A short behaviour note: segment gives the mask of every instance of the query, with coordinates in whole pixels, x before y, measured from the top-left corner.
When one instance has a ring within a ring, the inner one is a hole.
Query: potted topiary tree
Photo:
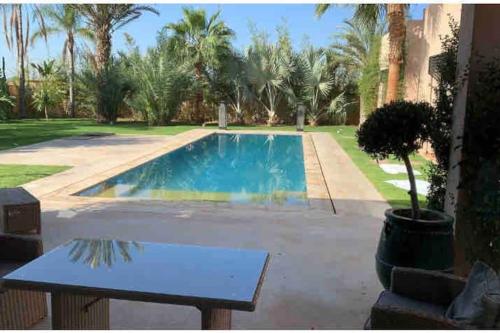
[[[404,162],[407,171],[410,187],[411,208],[400,208],[388,209],[385,213],[386,218],[379,242],[376,257],[376,265],[377,273],[381,282],[387,290],[390,286],[391,271],[394,266],[418,268],[451,272],[453,268],[453,219],[442,212],[420,208],[418,200],[415,178],[410,160],[410,156],[421,148],[423,142],[428,139],[428,125],[433,108],[428,103],[417,103],[402,101],[398,101],[387,104],[370,114],[357,133],[358,144],[362,150],[374,158],[380,160],[393,156]]]

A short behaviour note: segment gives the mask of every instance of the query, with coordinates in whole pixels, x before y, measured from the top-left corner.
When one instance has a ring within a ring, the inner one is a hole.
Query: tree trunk
[[[204,97],[202,89],[199,86],[195,97],[195,103],[194,108],[195,118],[197,121],[201,121],[203,124],[204,120],[205,122],[204,115],[200,114],[201,105],[203,102]],[[195,75],[196,79],[200,84],[202,80],[202,71],[203,63],[199,62],[195,64]]]
[[[274,126],[276,122],[276,115],[275,111],[271,111],[273,110],[269,111],[268,110],[268,115],[267,126]]]
[[[362,96],[360,96],[359,101],[360,108],[359,113],[359,124],[357,125],[361,126],[364,122],[366,119],[366,106],[363,100]]]
[[[239,91],[238,93],[237,101],[236,105],[236,109],[235,107],[236,112],[237,120],[239,124],[244,125],[244,120],[243,109],[242,111],[239,95]]]
[[[23,24],[22,20],[23,20],[22,4],[17,4],[19,5],[15,5],[15,10],[17,11],[16,32],[17,54],[19,82],[18,98],[19,114],[20,118],[26,118],[27,116],[25,101],[26,90],[25,87],[25,49],[23,41],[24,41]]]
[[[69,116],[72,118],[76,117],[75,116],[75,110],[74,87],[75,67],[74,60],[75,62],[74,55],[74,41],[72,33],[70,33],[68,37],[68,48],[70,60],[70,64],[69,87]]]
[[[389,26],[388,25],[389,37],[389,63],[387,85],[386,102],[389,103],[398,99],[398,89],[400,73],[400,67],[403,62],[403,50],[406,31],[405,20],[405,4],[387,4],[387,11]]]
[[[409,193],[411,198],[412,212],[412,217],[413,219],[417,219],[421,216],[420,215],[419,205],[417,192],[415,178],[409,157],[407,156],[403,157],[404,162],[407,170],[409,182],[410,182],[410,189]]]
[[[97,87],[98,88],[97,95],[97,103],[96,110],[97,122],[108,122],[113,121],[112,116],[107,111],[105,107],[105,100],[104,92],[106,88],[106,77],[105,73],[108,62],[110,58],[111,48],[111,42],[110,25],[106,23],[97,28],[96,35],[97,44],[96,49],[96,65]]]
[[[316,127],[317,125],[317,118],[315,117],[311,117],[309,120],[309,125],[312,127]]]
[[[45,118],[45,120],[48,120],[48,111],[46,105],[44,108]]]

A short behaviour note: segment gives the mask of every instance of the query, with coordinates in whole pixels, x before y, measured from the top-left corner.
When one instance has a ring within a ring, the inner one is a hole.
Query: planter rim
[[[427,212],[435,215],[438,218],[434,220],[428,220],[420,218],[418,219],[414,219],[410,217],[404,216],[397,213],[399,211],[411,211],[410,208],[393,208],[385,210],[385,217],[396,219],[402,222],[410,223],[430,226],[428,227],[448,226],[453,223],[453,218],[449,215],[445,213],[439,211],[428,209],[420,209],[421,212]]]

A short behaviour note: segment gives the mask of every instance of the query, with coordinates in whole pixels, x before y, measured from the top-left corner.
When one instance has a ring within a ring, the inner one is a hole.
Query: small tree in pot
[[[403,161],[406,167],[410,184],[411,209],[390,209],[385,212],[386,220],[377,251],[377,272],[384,287],[389,288],[391,271],[394,266],[412,267],[447,271],[452,268],[453,256],[453,246],[452,218],[442,213],[420,208],[418,200],[415,178],[410,160],[410,155],[418,151],[422,144],[429,136],[429,122],[433,109],[429,104],[398,101],[387,104],[370,114],[357,133],[358,144],[362,150],[375,159],[385,159],[392,155]]]
[[[388,104],[372,113],[366,121],[361,126],[357,133],[358,143],[361,149],[375,159],[382,160],[394,155],[398,159],[403,160],[406,167],[410,184],[410,193],[412,208],[412,218],[419,218],[420,214],[415,179],[409,156],[417,151],[421,148],[422,144],[428,137],[428,124],[432,111],[432,107],[426,103],[416,103],[401,101]]]

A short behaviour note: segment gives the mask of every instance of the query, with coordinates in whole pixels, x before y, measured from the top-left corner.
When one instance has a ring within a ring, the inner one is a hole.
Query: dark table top
[[[2,281],[3,287],[91,295],[112,298],[189,305],[200,307],[214,307],[248,311],[254,311],[259,292],[267,266],[269,255],[266,251],[222,248],[172,244],[111,240],[75,239],[60,246],[3,277]]]

